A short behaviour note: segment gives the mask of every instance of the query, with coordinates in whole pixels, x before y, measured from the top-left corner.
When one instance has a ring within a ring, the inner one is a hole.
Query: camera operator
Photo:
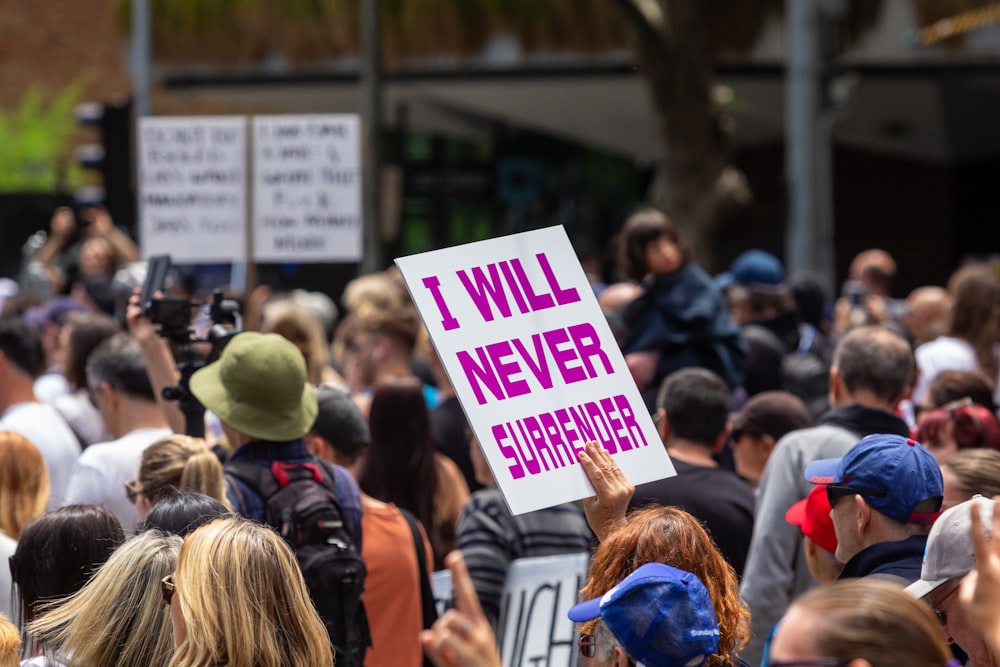
[[[159,327],[153,324],[144,313],[140,299],[140,289],[136,288],[130,298],[126,312],[126,327],[139,346],[146,364],[147,373],[157,402],[172,431],[178,433],[185,433],[185,418],[177,402],[166,400],[163,395],[164,388],[177,386],[180,380],[174,357],[167,341],[158,334]],[[163,295],[158,291],[157,296]]]

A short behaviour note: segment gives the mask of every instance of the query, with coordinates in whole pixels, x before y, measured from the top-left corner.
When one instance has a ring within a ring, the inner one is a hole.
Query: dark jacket
[[[731,318],[723,296],[708,274],[691,261],[675,272],[655,278],[647,284],[644,292],[627,307],[622,316],[628,329],[623,348],[624,353],[653,350],[659,351],[661,355],[656,375],[648,387],[641,389],[655,393],[662,379],[674,371],[687,367],[702,367],[717,373],[734,389],[743,386],[746,352],[738,328]]]
[[[894,580],[905,585],[920,580],[923,556],[927,540],[927,535],[915,535],[901,541],[877,543],[861,550],[848,561],[838,578],[843,579],[873,576]]]

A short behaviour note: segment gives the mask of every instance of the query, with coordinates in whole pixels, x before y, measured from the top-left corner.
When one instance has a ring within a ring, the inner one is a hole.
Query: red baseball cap
[[[808,537],[820,547],[832,554],[836,553],[837,541],[834,525],[830,516],[831,508],[828,499],[825,486],[820,485],[813,488],[805,499],[799,501],[790,507],[785,515],[786,520],[791,524],[799,526],[803,534]]]

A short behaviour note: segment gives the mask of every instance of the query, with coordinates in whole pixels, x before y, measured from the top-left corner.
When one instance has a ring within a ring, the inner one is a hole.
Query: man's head
[[[864,548],[876,543],[898,541],[911,535],[927,533],[939,512],[943,495],[943,483],[940,469],[933,455],[915,440],[892,434],[875,434],[862,439],[842,459],[817,459],[806,468],[805,478],[812,483],[826,485],[838,543],[836,555],[841,562],[846,562]]]
[[[972,628],[967,621],[959,603],[957,592],[961,579],[975,567],[970,531],[972,513],[977,510],[980,514],[981,524],[989,534],[992,524],[992,501],[979,495],[945,511],[934,525],[928,537],[920,579],[907,587],[906,591],[915,597],[922,599],[935,611],[949,640],[959,643],[974,658],[980,658],[986,650],[982,635]],[[987,664],[981,660],[974,660],[972,664]]]
[[[156,399],[146,368],[146,363],[138,343],[128,333],[118,333],[100,343],[89,356],[86,366],[87,387],[109,431],[117,437],[124,435],[119,423],[122,417],[139,402],[155,407]]]
[[[10,368],[14,373],[24,376],[30,380],[41,370],[42,358],[42,350],[38,334],[31,329],[21,318],[13,316],[0,317],[0,350],[5,360],[4,366]]]
[[[863,402],[892,410],[900,400],[908,396],[915,377],[915,363],[911,347],[902,337],[887,328],[878,326],[864,326],[852,330],[841,339],[835,351],[831,371],[831,405],[838,406],[854,402]]]
[[[758,248],[742,252],[733,262],[727,272],[716,277],[716,284],[726,293],[733,319],[740,325],[756,320],[772,318],[793,308],[794,302],[791,292],[785,282],[785,273],[784,266],[778,258]]]
[[[571,621],[581,623],[600,618],[594,637],[581,639],[580,646],[586,665],[625,667],[630,656],[646,667],[698,667],[705,664],[710,656],[717,652],[720,632],[710,596],[704,585],[694,574],[660,563],[649,563],[639,567],[603,596],[582,602],[571,608],[568,615]],[[601,625],[611,632],[605,634]]]
[[[737,473],[756,486],[762,475],[764,467],[777,441],[790,431],[811,427],[812,418],[805,404],[799,397],[784,391],[767,391],[752,396],[732,418],[732,446]]]
[[[951,296],[947,290],[939,286],[923,286],[915,289],[908,295],[905,304],[906,308],[902,317],[902,321],[913,341],[915,347],[945,334],[948,326],[948,317],[951,307]]]
[[[869,249],[859,253],[853,260],[849,268],[849,279],[863,283],[868,293],[886,297],[890,296],[891,288],[897,269],[896,263],[889,253],[880,249]]]
[[[665,442],[671,439],[679,439],[717,449],[728,432],[727,428],[730,404],[730,391],[724,380],[709,370],[698,368],[686,368],[677,371],[666,377],[661,385],[657,399],[660,433]]]
[[[368,423],[361,411],[347,393],[339,389],[323,387],[316,390],[318,413],[308,437],[310,451],[315,455],[346,467],[353,465],[372,441]]]
[[[215,413],[227,428],[227,436],[236,437],[235,446],[251,440],[280,442],[294,440],[306,434],[315,422],[318,411],[315,389],[307,383],[305,360],[296,346],[278,334],[262,334],[255,332],[242,332],[231,340],[218,360],[194,373],[190,382],[191,393],[208,409]]]
[[[372,387],[382,372],[389,368],[404,369],[409,372],[410,359],[421,331],[420,319],[414,307],[408,303],[385,307],[363,302],[352,315],[354,330],[348,346],[345,370],[348,380],[352,387],[359,389]]]

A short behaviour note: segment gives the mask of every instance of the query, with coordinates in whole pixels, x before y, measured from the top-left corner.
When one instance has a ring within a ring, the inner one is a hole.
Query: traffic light
[[[100,143],[80,145],[75,149],[75,157],[80,166],[99,171],[101,184],[78,188],[74,193],[75,202],[80,206],[103,204],[108,210],[116,225],[127,228],[133,228],[135,219],[135,197],[133,192],[131,171],[132,121],[132,100],[126,100],[109,104],[90,102],[78,104],[75,110],[75,117],[80,124],[97,130],[100,136]]]

